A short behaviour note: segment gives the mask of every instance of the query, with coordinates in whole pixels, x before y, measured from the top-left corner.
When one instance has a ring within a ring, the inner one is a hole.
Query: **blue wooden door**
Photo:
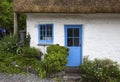
[[[81,64],[82,60],[82,25],[65,25],[65,46],[69,48],[70,49],[68,58],[68,62],[67,66],[79,66]]]

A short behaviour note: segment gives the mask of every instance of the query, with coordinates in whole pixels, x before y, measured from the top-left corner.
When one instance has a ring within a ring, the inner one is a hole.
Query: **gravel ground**
[[[2,73],[0,73],[0,82],[58,82],[52,79],[41,79],[36,76],[33,74],[9,74],[9,75]]]

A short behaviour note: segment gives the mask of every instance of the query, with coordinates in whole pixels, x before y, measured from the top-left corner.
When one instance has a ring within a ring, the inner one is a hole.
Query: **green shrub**
[[[41,61],[34,57],[29,57],[21,55],[15,55],[12,53],[1,51],[0,52],[0,72],[11,73],[27,73],[32,71],[30,70],[33,70],[32,73],[38,74],[38,73],[41,69]]]
[[[24,73],[31,72],[31,70],[33,70],[32,73],[34,73],[38,74],[40,71],[42,67],[41,66],[41,62],[40,58],[42,53],[38,50],[34,48],[30,48],[29,46],[24,45],[17,40],[13,35],[8,35],[10,36],[5,36],[0,42],[0,72],[11,73]]]
[[[18,40],[11,34],[7,36],[6,36],[1,40],[0,41],[0,49],[1,51],[10,52],[16,54],[21,54],[21,47],[24,45],[22,43],[18,42]]]
[[[0,51],[0,72],[13,73],[17,73],[24,72],[20,69],[15,67],[15,64],[12,63],[16,60],[17,55],[15,55],[11,53],[2,51]]]
[[[88,57],[86,57],[83,59],[83,63],[80,67],[80,70],[82,74],[81,74],[83,78],[83,80],[87,80],[89,82],[95,82],[93,81],[102,82],[113,82],[111,81],[115,82],[112,80],[120,80],[120,68],[118,64],[116,63],[118,62],[115,62],[109,59],[96,59],[93,61],[88,59]]]
[[[63,46],[61,46],[58,44],[54,45],[50,45],[48,48],[47,46],[47,53],[52,54],[56,53],[60,53],[63,54],[68,55],[69,49]]]
[[[25,46],[29,46],[30,48],[30,40],[31,38],[29,33],[28,33],[25,40]]]
[[[40,59],[42,55],[42,51],[41,53],[40,50],[36,49],[36,48],[24,47],[23,46],[22,51],[23,56],[25,56],[29,58],[36,58]]]
[[[14,35],[9,35],[11,36],[7,36],[3,38],[0,42],[0,72],[13,73],[24,73],[31,72],[32,69],[32,73],[34,73],[38,75],[42,78],[47,76],[48,75],[52,73],[55,73],[63,70],[66,66],[67,62],[67,58],[69,49],[65,47],[57,45],[51,45],[47,47],[47,54],[45,56],[43,61],[40,60],[42,53],[38,50],[35,48],[30,48],[29,46],[25,45],[24,45],[18,41],[15,37],[12,36]]]
[[[44,69],[44,76],[47,76],[45,74],[49,75],[49,74],[58,72],[63,70],[64,69],[65,69],[67,62],[67,58],[69,49],[65,47],[57,45],[51,45],[47,47],[47,54],[45,56],[43,61],[42,61]]]

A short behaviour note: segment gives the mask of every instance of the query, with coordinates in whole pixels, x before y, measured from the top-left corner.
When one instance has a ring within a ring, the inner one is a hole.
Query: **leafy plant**
[[[45,73],[48,75],[52,73],[55,73],[63,70],[64,69],[65,69],[67,62],[67,58],[69,49],[65,47],[61,46],[60,47],[57,43],[57,45],[52,45],[48,46],[47,50],[47,54],[45,56],[43,61],[42,61],[44,69],[45,69]]]
[[[25,46],[29,46],[30,48],[30,40],[31,38],[29,32],[26,37],[25,44]]]
[[[41,55],[43,53],[39,52],[41,51],[35,48],[31,48],[28,46],[23,47],[25,46],[21,44],[23,43],[21,43],[12,35],[8,35],[10,36],[5,36],[0,42],[0,72],[11,73],[25,73],[30,72],[38,74],[40,71],[42,67],[41,66],[41,59],[40,61]]]
[[[51,54],[58,53],[65,54],[67,57],[69,50],[69,49],[63,46],[61,46],[58,44],[54,45],[50,45],[48,48],[47,46],[47,53]]]
[[[13,20],[14,16],[13,9],[13,1],[15,0],[0,0],[0,27],[5,27],[11,32],[13,32],[13,23],[14,25]],[[23,30],[26,28],[26,15],[22,13],[20,13],[19,16],[19,26],[20,28],[18,29]]]
[[[9,35],[11,36],[5,36],[0,42],[0,72],[13,73],[26,73],[30,72],[34,73],[38,75],[42,78],[43,78],[49,75],[49,74],[58,72],[63,70],[66,66],[67,62],[67,58],[69,49],[65,47],[58,45],[51,45],[47,47],[47,54],[45,56],[43,61],[41,61],[41,58],[42,54],[39,50],[35,48],[31,48],[28,46],[23,45],[20,43],[19,42],[13,35]]]
[[[14,64],[13,65],[13,60],[14,62],[17,56],[13,54],[8,52],[0,51],[0,72],[13,73],[18,73],[23,72],[23,70],[16,68]]]
[[[1,51],[10,52],[16,54],[21,54],[22,52],[21,51],[21,47],[24,45],[22,43],[18,42],[18,40],[11,34],[7,36],[6,36],[1,40],[0,41],[0,49]]]
[[[0,27],[3,26],[1,27],[6,27],[6,28],[10,30],[8,31],[12,31],[13,29],[13,3],[8,1],[9,0],[1,0],[0,3],[0,11],[1,9],[0,16],[0,20],[1,24],[0,22]],[[12,28],[12,29],[11,30],[11,28]]]
[[[33,47],[34,48],[27,47],[23,47],[22,50],[22,55],[27,57],[30,58],[38,58],[40,61],[41,55],[42,57],[42,52],[39,52],[41,51],[37,49]]]
[[[88,57],[84,57],[83,62],[83,63],[80,67],[80,72],[81,70],[83,79],[88,81],[91,82],[97,81],[98,82],[111,82],[112,80],[116,80],[114,79],[120,80],[120,79],[117,78],[120,78],[120,68],[118,64],[116,63],[118,62],[115,62],[109,59],[96,59],[93,61],[88,59]]]

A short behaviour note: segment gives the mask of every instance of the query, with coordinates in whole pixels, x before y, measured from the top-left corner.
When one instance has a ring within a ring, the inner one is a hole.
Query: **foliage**
[[[0,49],[1,51],[10,52],[16,54],[21,54],[21,47],[23,46],[22,43],[18,42],[18,40],[11,34],[7,36],[6,36],[1,40],[0,41]]]
[[[25,46],[29,46],[30,48],[30,40],[31,38],[29,32],[26,37],[25,44]]]
[[[64,69],[65,69],[67,62],[67,58],[69,49],[65,47],[61,46],[60,47],[57,43],[57,45],[52,45],[48,46],[47,50],[47,54],[46,54],[42,63],[43,63],[43,66],[45,70],[44,69],[44,74],[50,75],[49,74],[58,72],[63,70]]]
[[[14,21],[13,7],[13,0],[1,0],[0,3],[0,27],[6,27],[11,33],[13,30],[13,21],[14,23],[13,19]],[[25,14],[19,14],[19,26],[20,28],[18,29],[22,30],[25,29],[26,25],[26,18]]]
[[[0,72],[13,73],[22,73],[31,72],[31,70],[33,70],[32,72],[38,74],[41,68],[41,62],[40,58],[41,56],[41,52],[38,50],[34,48],[30,48],[29,46],[25,47],[23,46],[19,46],[22,44],[17,44],[20,42],[12,35],[8,36],[5,36],[0,42]],[[21,51],[18,55],[18,51],[21,50]]]
[[[36,72],[36,74],[39,70],[37,69],[40,69],[41,65],[40,62],[41,61],[35,58],[29,58],[24,56],[18,55],[16,55],[12,53],[1,51],[0,52],[0,72],[11,73],[27,73],[31,71],[29,70],[35,70],[32,72]]]
[[[13,6],[12,8],[13,4],[13,3],[6,0],[2,0],[0,3],[0,26],[2,27],[6,27],[10,30],[12,31],[11,27],[13,27]]]
[[[21,28],[18,30],[25,30],[26,28],[26,15],[22,13],[20,13],[19,16],[19,21],[18,26]]]
[[[38,75],[42,78],[43,78],[52,73],[55,73],[63,70],[66,66],[68,53],[69,49],[65,47],[57,45],[51,45],[47,47],[47,54],[45,56],[43,61],[41,61],[42,52],[39,52],[41,51],[35,48],[30,48],[30,46],[27,46],[20,43],[13,35],[8,35],[10,36],[5,36],[0,42],[0,72],[13,73],[25,73],[30,72],[34,73]],[[29,42],[29,39],[28,40]]]
[[[13,54],[8,52],[0,51],[0,72],[13,73],[15,73],[24,72],[20,69],[16,68],[14,64],[13,65],[13,60],[14,62],[17,56]]]
[[[83,63],[80,67],[80,70],[82,73],[83,80],[86,80],[90,82],[95,82],[93,81],[102,82],[110,82],[112,81],[115,82],[113,81],[118,79],[119,81],[120,79],[117,78],[120,78],[120,70],[119,65],[115,62],[109,59],[96,59],[93,61],[88,59],[88,57],[86,57],[83,59]]]
[[[55,45],[50,45],[47,49],[47,53],[52,54],[56,53],[60,53],[63,54],[68,55],[69,49],[63,46],[61,46],[57,44]]]
[[[38,58],[40,60],[41,55],[42,57],[42,52],[41,54],[40,50],[36,49],[37,48],[24,47],[22,49],[22,55],[27,57],[30,58]]]

